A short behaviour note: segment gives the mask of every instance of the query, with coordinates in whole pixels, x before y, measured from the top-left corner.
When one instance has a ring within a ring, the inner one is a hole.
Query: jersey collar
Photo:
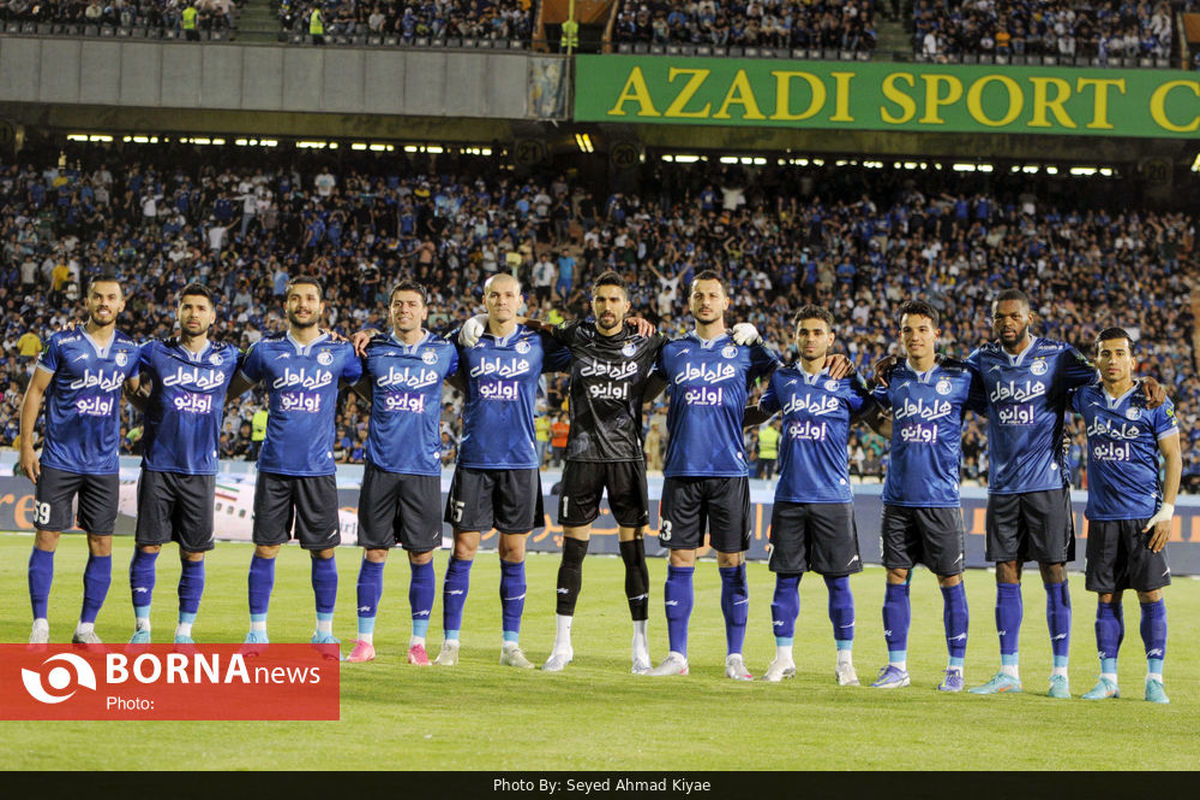
[[[1135,379],[1131,388],[1121,395],[1117,397],[1111,396],[1101,382],[1099,387],[1106,404],[1108,410],[1114,410],[1118,408],[1132,395],[1139,389],[1140,381]]]
[[[1031,336],[1029,346],[1016,355],[1009,354],[1007,350],[1000,346],[1000,351],[1005,358],[1010,366],[1021,366],[1027,355],[1033,351],[1036,347],[1039,339],[1037,336]]]
[[[81,327],[80,332],[81,336],[92,346],[97,356],[102,359],[108,359],[112,348],[117,339],[117,332],[115,329],[108,343],[108,344],[102,347],[86,330]]]
[[[482,335],[493,339],[497,347],[504,347],[508,345],[522,334],[526,329],[524,325],[518,323],[511,334],[501,338],[496,337],[485,329]]]
[[[188,360],[194,362],[200,362],[214,350],[214,342],[210,338],[206,343],[205,347],[198,353],[194,353],[183,345],[180,338],[176,337],[174,341],[174,347]]]
[[[310,354],[313,347],[329,339],[328,334],[320,334],[313,342],[306,346],[297,341],[292,335],[290,329],[285,335],[285,340],[289,342],[295,349],[298,355],[306,356]]]
[[[414,354],[417,348],[427,343],[431,335],[428,330],[422,329],[422,336],[416,344],[412,345],[408,345],[395,336],[394,331],[388,334],[388,338],[395,344],[403,349],[406,354]]]
[[[923,373],[918,371],[906,357],[904,364],[916,377],[919,383],[927,383],[938,366],[936,360],[931,368]]]
[[[725,331],[713,338],[706,340],[699,335],[694,327],[687,335],[700,344],[701,348],[706,350],[715,348],[716,344],[724,339],[729,339],[729,333]]]

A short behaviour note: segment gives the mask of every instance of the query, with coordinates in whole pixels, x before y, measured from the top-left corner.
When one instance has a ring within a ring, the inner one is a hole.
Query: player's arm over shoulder
[[[237,397],[244,393],[256,384],[261,378],[262,353],[261,349],[262,341],[251,345],[247,352],[239,356],[238,367],[228,385],[226,395],[227,399]]]

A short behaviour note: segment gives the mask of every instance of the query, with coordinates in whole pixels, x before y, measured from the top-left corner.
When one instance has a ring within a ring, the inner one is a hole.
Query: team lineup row
[[[605,491],[617,523],[633,629],[632,672],[659,676],[685,674],[695,555],[706,531],[717,554],[727,644],[726,677],[751,680],[742,652],[749,601],[745,570],[750,502],[742,429],[781,413],[784,423],[768,565],[777,577],[771,612],[777,650],[763,678],[775,682],[795,674],[792,645],[801,573],[817,571],[828,585],[839,685],[858,685],[852,654],[855,614],[848,576],[861,570],[846,447],[851,426],[860,420],[892,440],[883,494],[884,631],[889,657],[872,687],[909,686],[906,659],[911,569],[920,562],[936,574],[944,597],[948,662],[939,690],[961,691],[967,638],[959,475],[961,429],[968,411],[986,416],[992,469],[987,514],[987,559],[996,563],[1000,671],[975,693],[1019,692],[1020,573],[1025,562],[1037,561],[1044,582],[1054,666],[1048,695],[1066,698],[1071,608],[1064,566],[1075,554],[1061,442],[1064,414],[1072,409],[1086,421],[1090,464],[1086,588],[1099,594],[1096,629],[1102,677],[1085,698],[1118,697],[1116,654],[1123,635],[1122,591],[1138,592],[1147,657],[1146,700],[1168,702],[1161,680],[1167,628],[1162,588],[1171,582],[1164,551],[1182,466],[1173,406],[1155,381],[1134,379],[1133,340],[1118,327],[1100,333],[1093,363],[1069,345],[1032,335],[1029,298],[1013,288],[998,293],[991,308],[995,338],[961,361],[937,354],[939,312],[925,302],[909,301],[898,310],[900,352],[876,364],[869,382],[834,354],[834,319],[823,307],[805,306],[794,316],[798,362],[784,366],[749,324],[725,326],[730,299],[720,275],[701,271],[689,287],[693,332],[671,341],[634,318],[621,277],[607,272],[592,285],[592,317],[549,329],[518,316],[524,299],[519,281],[503,273],[484,284],[485,312],[443,339],[423,328],[429,311],[423,286],[402,280],[390,293],[390,334],[361,332],[349,343],[321,331],[324,306],[319,279],[296,276],[285,291],[286,331],[265,337],[245,354],[207,337],[217,315],[211,290],[193,283],[179,293],[177,338],[138,345],[115,328],[125,300],[115,278],[96,278],[87,290],[85,326],[51,336],[27,391],[21,415],[21,468],[36,484],[36,538],[29,565],[34,643],[50,641],[46,611],[58,534],[71,526],[72,499],[89,543],[83,607],[73,642],[98,643],[93,625],[111,582],[111,535],[116,516],[118,413],[122,391],[146,415],[135,551],[130,567],[136,642],[148,642],[156,558],[163,544],[178,541],[183,565],[175,642],[189,643],[204,586],[204,553],[212,547],[216,446],[225,399],[262,383],[270,399],[267,434],[259,457],[249,578],[250,646],[265,644],[277,549],[293,537],[311,554],[317,644],[337,645],[331,625],[338,584],[333,551],[339,542],[333,439],[338,390],[347,385],[371,402],[366,466],[359,507],[358,633],[348,661],[374,659],[373,630],[388,551],[402,545],[412,566],[410,664],[431,664],[424,647],[436,588],[432,559],[447,521],[455,539],[443,583],[443,642],[435,664],[455,665],[471,567],[482,532],[497,529],[501,569],[502,665],[532,668],[518,642],[525,595],[524,542],[543,517],[534,423],[538,379],[543,372],[568,371],[570,427],[558,520],[565,530],[557,581],[556,638],[544,670],[560,671],[572,661],[571,628],[590,531]],[[641,406],[662,391],[668,392],[668,440],[659,539],[670,551],[664,597],[670,653],[653,667],[647,634],[649,584],[642,537],[649,521]],[[441,509],[439,414],[444,383],[463,392],[463,437],[446,507]],[[45,440],[40,457],[33,449],[34,427],[45,405]],[[756,404],[746,405],[756,380],[766,388]]]

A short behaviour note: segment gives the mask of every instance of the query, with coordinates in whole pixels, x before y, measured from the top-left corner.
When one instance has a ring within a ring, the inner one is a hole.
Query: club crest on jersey
[[[523,355],[529,353],[531,349],[531,346],[529,342],[524,340],[520,340],[516,345],[515,348],[517,352]]]
[[[621,354],[627,357],[633,357],[636,352],[636,347],[633,342],[629,342],[623,346],[621,350]]]
[[[738,352],[737,348],[732,345],[726,345],[721,352],[722,356],[727,359],[732,359],[736,357]]]
[[[1130,420],[1138,420],[1141,416],[1141,410],[1136,407],[1131,407],[1126,409],[1125,414],[1126,418]]]
[[[117,365],[123,367],[127,365],[128,361],[128,356],[124,351],[120,351],[115,354],[115,361]]]
[[[952,382],[947,378],[942,377],[935,383],[935,391],[941,395],[949,395],[952,390]]]
[[[220,354],[215,353],[209,356],[209,360],[210,364],[214,366],[220,366],[223,360]]]
[[[332,364],[334,359],[333,354],[323,350],[317,356],[317,362],[324,366],[328,366]]]
[[[421,356],[422,361],[427,365],[432,365],[436,363],[437,359],[436,353],[431,349],[426,349]]]
[[[1039,358],[1033,361],[1030,366],[1030,370],[1034,375],[1041,376],[1046,374],[1048,370],[1048,365],[1044,359]]]
[[[838,381],[834,380],[830,380],[824,383],[824,387],[826,390],[832,392],[837,390],[838,386]]]

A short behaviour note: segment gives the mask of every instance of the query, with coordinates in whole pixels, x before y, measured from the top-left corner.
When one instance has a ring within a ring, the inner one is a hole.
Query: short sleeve
[[[888,409],[892,409],[892,404],[890,396],[888,392],[888,387],[882,385],[877,387],[871,392],[870,396],[881,408]]]
[[[988,407],[988,400],[985,386],[980,373],[976,370],[970,368],[967,372],[969,379],[968,395],[965,408],[981,416],[987,417]]]
[[[262,379],[262,369],[261,342],[252,345],[243,358],[239,367],[239,371],[247,378],[251,381],[257,383]]]
[[[346,344],[344,348],[345,352],[345,358],[341,377],[344,382],[351,384],[357,383],[363,374],[363,367],[362,360],[355,355],[352,345]]]
[[[1161,439],[1179,432],[1175,409],[1173,402],[1168,399],[1159,408],[1155,409],[1154,430],[1157,439]]]
[[[61,353],[58,336],[52,336],[47,345],[39,355],[37,362],[37,367],[47,372],[52,374],[58,370]]]
[[[1068,346],[1060,356],[1063,385],[1068,388],[1076,388],[1086,385],[1096,379],[1097,373],[1095,365],[1074,347]]]

